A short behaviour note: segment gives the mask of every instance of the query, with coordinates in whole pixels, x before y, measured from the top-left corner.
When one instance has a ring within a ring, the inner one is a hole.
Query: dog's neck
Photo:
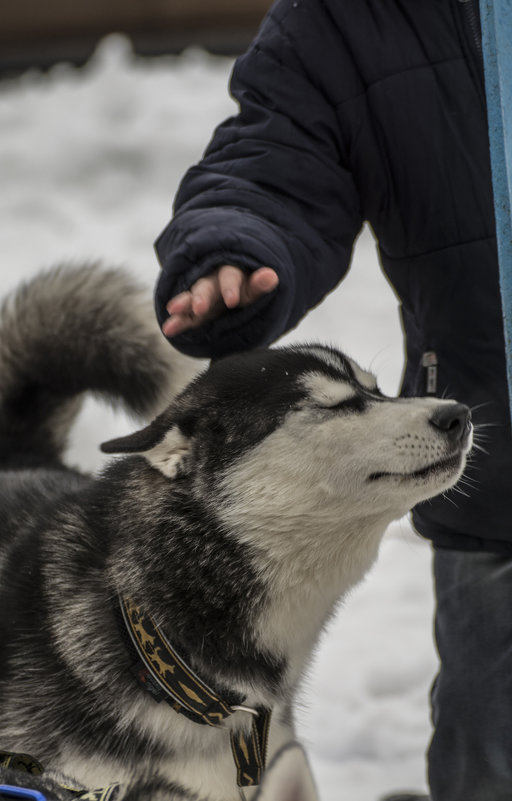
[[[251,716],[251,729],[247,731],[246,720],[243,727],[237,727],[235,723],[230,733],[232,753],[237,770],[237,783],[239,787],[259,785],[265,766],[271,710],[265,707],[251,708],[242,704],[243,698],[232,692],[223,698],[197,675],[172,646],[151,616],[129,598],[121,598],[119,603],[122,617],[133,647],[139,658],[136,668],[136,675],[144,689],[150,692],[155,700],[167,702],[177,714],[182,714],[197,725],[222,728],[228,718],[241,712]]]
[[[267,525],[249,515],[228,520],[228,514],[212,517],[208,509],[200,508],[184,486],[180,496],[169,493],[169,483],[163,478],[155,483],[152,495],[134,492],[134,485],[127,481],[130,492],[125,499],[127,509],[133,505],[133,518],[127,512],[125,520],[130,521],[121,543],[124,555],[119,564],[132,564],[132,573],[112,576],[117,592],[134,596],[162,625],[177,648],[190,656],[194,668],[210,682],[220,677],[229,686],[243,692],[248,688],[259,688],[256,693],[257,703],[268,703],[272,697],[287,697],[301,676],[325,624],[339,599],[361,578],[376,558],[383,528],[381,515],[377,526],[371,520],[342,522],[332,513],[327,520],[320,509],[316,519],[298,518],[296,536],[281,536],[281,522],[277,517],[266,519]],[[165,555],[165,561],[138,570],[148,536],[160,546],[152,551]],[[155,492],[158,496],[159,516],[154,517]],[[144,522],[135,533],[132,522],[134,518]]]
[[[110,585],[117,595],[130,595],[159,622],[173,646],[189,660],[193,668],[208,682],[220,681],[242,692],[248,687],[276,687],[282,672],[281,650],[270,652],[261,644],[255,627],[259,609],[265,605],[266,586],[257,573],[250,547],[238,541],[223,529],[211,511],[193,500],[186,487],[170,488],[167,480],[154,476],[152,493],[143,492],[144,486],[139,483],[138,474],[144,466],[128,460],[117,469],[123,471],[123,481],[117,484],[115,493],[108,494],[107,503],[119,502],[119,493],[123,493],[122,504],[126,511],[122,519],[110,513],[108,517],[117,521],[110,534],[113,554],[108,568]],[[148,539],[152,541],[152,550],[147,547]]]
[[[268,591],[269,602],[268,607],[262,611],[258,623],[259,639],[269,651],[282,653],[287,663],[287,681],[292,687],[298,683],[311,659],[323,630],[339,604],[347,594],[361,579],[373,565],[377,557],[383,533],[381,525],[377,525],[371,534],[366,527],[364,544],[357,540],[357,532],[344,538],[342,560],[339,555],[339,550],[332,548],[330,564],[326,564],[325,559],[315,554],[314,546],[309,548],[309,561],[303,561],[301,569],[290,570],[289,562],[284,558],[278,560],[278,566],[270,564],[268,571],[272,590]],[[308,555],[306,548],[303,556]]]
[[[119,599],[119,609],[124,631],[129,635],[125,640],[134,661],[132,671],[139,684],[158,701],[166,701],[178,712],[199,724],[217,726],[243,703],[243,696],[235,692],[218,692],[207,685],[170,643],[165,634],[150,614],[130,598],[124,597]]]

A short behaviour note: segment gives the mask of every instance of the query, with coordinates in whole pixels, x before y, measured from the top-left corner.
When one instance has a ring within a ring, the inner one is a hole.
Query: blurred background
[[[6,76],[31,67],[46,68],[61,60],[81,65],[90,57],[100,39],[111,33],[123,33],[131,39],[135,52],[140,55],[157,55],[180,52],[191,44],[198,45],[214,53],[228,55],[236,54],[245,49],[270,5],[270,0],[75,0],[46,0],[2,0],[0,16],[0,71]]]

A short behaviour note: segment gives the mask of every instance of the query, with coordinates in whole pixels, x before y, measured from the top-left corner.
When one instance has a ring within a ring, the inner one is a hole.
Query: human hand
[[[267,267],[262,267],[249,274],[234,265],[223,265],[212,273],[199,279],[189,290],[181,293],[170,300],[166,308],[170,315],[162,326],[163,333],[170,338],[187,330],[199,327],[203,324],[219,316],[228,309],[247,306],[254,302],[277,287],[279,280],[276,271]]]

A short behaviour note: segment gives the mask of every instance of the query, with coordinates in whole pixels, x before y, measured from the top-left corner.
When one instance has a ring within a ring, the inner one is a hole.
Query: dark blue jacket
[[[461,486],[471,497],[455,494],[416,507],[413,518],[419,531],[443,547],[492,549],[512,553],[512,459],[498,275],[477,0],[277,0],[251,47],[235,64],[231,87],[241,112],[218,128],[202,162],[187,173],[177,194],[175,217],[156,243],[162,270],[156,293],[157,317],[164,322],[166,301],[224,262],[251,269],[264,265],[274,267],[281,279],[277,290],[251,307],[231,312],[204,328],[183,334],[173,341],[182,350],[193,355],[212,356],[270,343],[295,324],[340,281],[348,269],[354,240],[366,220],[378,239],[383,269],[400,297],[407,352],[402,395],[446,394],[475,407],[474,422],[491,422],[484,445],[489,455],[477,450],[468,476],[477,482],[475,490]]]

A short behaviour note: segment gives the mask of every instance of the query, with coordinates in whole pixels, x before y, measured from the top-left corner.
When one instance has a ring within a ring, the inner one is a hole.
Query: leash
[[[271,710],[264,707],[253,708],[242,705],[242,697],[233,695],[228,699],[222,698],[196,674],[171,645],[153,619],[128,597],[120,598],[121,615],[138,659],[131,669],[138,682],[157,702],[165,701],[178,713],[199,724],[222,728],[223,721],[236,711],[245,711],[252,715],[252,724],[250,732],[240,731],[230,731],[232,753],[237,771],[237,783],[239,787],[248,787],[260,784],[265,765],[271,714]]]
[[[27,754],[0,751],[0,768],[9,769],[35,776],[40,776],[44,774],[44,768],[38,760]],[[90,791],[86,791],[59,784],[60,788],[69,792],[73,801],[115,801],[120,785],[116,783],[104,788]],[[46,797],[43,792],[29,788],[0,784],[0,798],[17,799],[29,801],[47,801]]]

